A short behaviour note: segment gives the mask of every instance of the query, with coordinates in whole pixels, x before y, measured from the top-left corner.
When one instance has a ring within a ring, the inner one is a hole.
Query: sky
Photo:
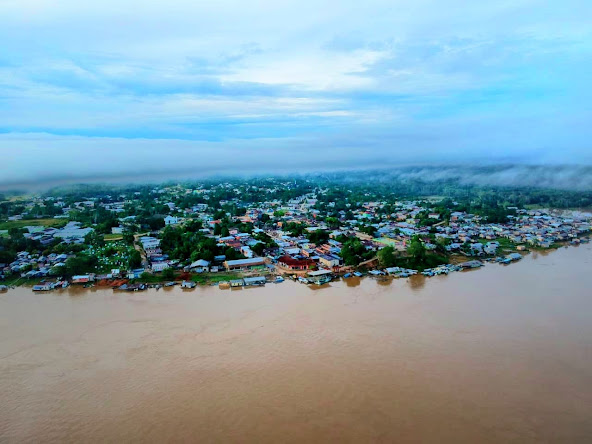
[[[592,2],[588,0],[498,0],[491,2],[448,0],[283,1],[107,0],[0,0],[0,147],[0,185],[21,185],[43,181],[96,180],[102,178],[200,176],[222,172],[282,172],[410,164],[513,163],[542,164],[592,164],[592,25]]]

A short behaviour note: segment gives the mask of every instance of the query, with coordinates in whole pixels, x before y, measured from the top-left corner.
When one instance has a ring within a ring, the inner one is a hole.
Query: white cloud
[[[492,2],[471,2],[463,0],[369,0],[364,2],[336,0],[243,1],[143,0],[107,0],[91,2],[76,0],[5,0],[0,3],[0,41],[7,43],[0,54],[0,131],[5,133],[44,132],[85,136],[114,136],[120,153],[166,149],[170,140],[232,141],[246,151],[273,139],[275,152],[291,149],[294,140],[304,138],[318,150],[325,144],[343,147],[346,136],[368,144],[361,152],[391,153],[394,159],[412,150],[425,155],[458,148],[465,152],[507,155],[513,143],[527,145],[536,153],[574,147],[584,151],[588,133],[582,123],[592,96],[588,85],[592,56],[591,1],[540,2],[533,0],[503,0]],[[73,140],[68,138],[45,145],[61,153],[60,142],[72,147]],[[546,137],[538,137],[533,128],[544,127]],[[91,137],[97,150],[106,139]],[[13,138],[14,159],[22,156]],[[155,138],[154,143],[135,143],[141,138]],[[514,147],[525,154],[525,146]]]
[[[370,66],[386,56],[385,52],[361,50],[357,50],[349,53],[332,53],[324,51],[314,51],[304,54],[292,54],[286,55],[278,53],[271,57],[265,55],[249,60],[244,67],[239,68],[228,74],[222,75],[221,79],[226,82],[245,82],[260,83],[272,85],[291,85],[303,88],[307,90],[343,90],[367,87],[372,85],[372,78],[364,75]]]

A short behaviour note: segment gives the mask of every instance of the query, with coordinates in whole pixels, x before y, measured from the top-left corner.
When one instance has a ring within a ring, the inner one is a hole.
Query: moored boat
[[[38,292],[49,291],[52,289],[51,285],[46,283],[40,283],[42,284],[34,285],[32,289],[34,292]]]

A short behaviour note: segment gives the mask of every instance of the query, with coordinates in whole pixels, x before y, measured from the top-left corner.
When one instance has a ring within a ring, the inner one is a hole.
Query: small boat
[[[181,285],[182,288],[185,289],[191,289],[195,288],[197,284],[195,282],[191,281],[183,281]]]
[[[326,276],[322,276],[315,279],[311,279],[310,282],[311,283],[317,285],[323,285],[332,281],[332,277],[327,275]]]
[[[4,292],[8,291],[8,286],[4,285],[0,285],[0,292]]]
[[[51,285],[49,284],[40,284],[38,285],[34,285],[32,289],[35,292],[46,291],[50,291],[51,289]]]
[[[372,270],[368,273],[374,276],[383,276],[385,273],[379,270]]]
[[[171,281],[172,282],[168,282],[164,284],[164,287],[169,287],[173,286],[177,284],[177,282]]]
[[[351,277],[352,275],[351,273],[347,273],[343,275],[343,278],[346,279]]]
[[[360,272],[356,271],[352,274],[357,277],[361,277],[364,275]]]
[[[276,277],[274,282],[277,283],[279,283],[284,282],[284,278],[282,276],[278,276]]]
[[[298,277],[298,281],[302,283],[307,284],[309,283],[308,279],[307,279],[303,277]]]
[[[126,290],[129,291],[143,291],[147,289],[148,288],[146,284],[135,284],[127,286]],[[121,287],[120,288],[121,290]]]

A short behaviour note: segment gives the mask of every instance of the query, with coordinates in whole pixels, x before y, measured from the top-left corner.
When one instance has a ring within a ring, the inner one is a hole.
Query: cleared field
[[[10,221],[0,222],[0,230],[8,230],[12,228],[23,228],[27,226],[40,226],[60,228],[66,225],[69,220],[65,219],[45,218],[47,219],[38,219],[24,220]]]
[[[105,234],[104,236],[104,240],[107,241],[118,241],[123,240],[123,236],[120,234]]]
[[[196,274],[192,275],[191,280],[195,282],[200,284],[217,283],[223,281],[241,278],[243,276],[239,273],[235,273],[221,272],[219,273],[206,273]]]

